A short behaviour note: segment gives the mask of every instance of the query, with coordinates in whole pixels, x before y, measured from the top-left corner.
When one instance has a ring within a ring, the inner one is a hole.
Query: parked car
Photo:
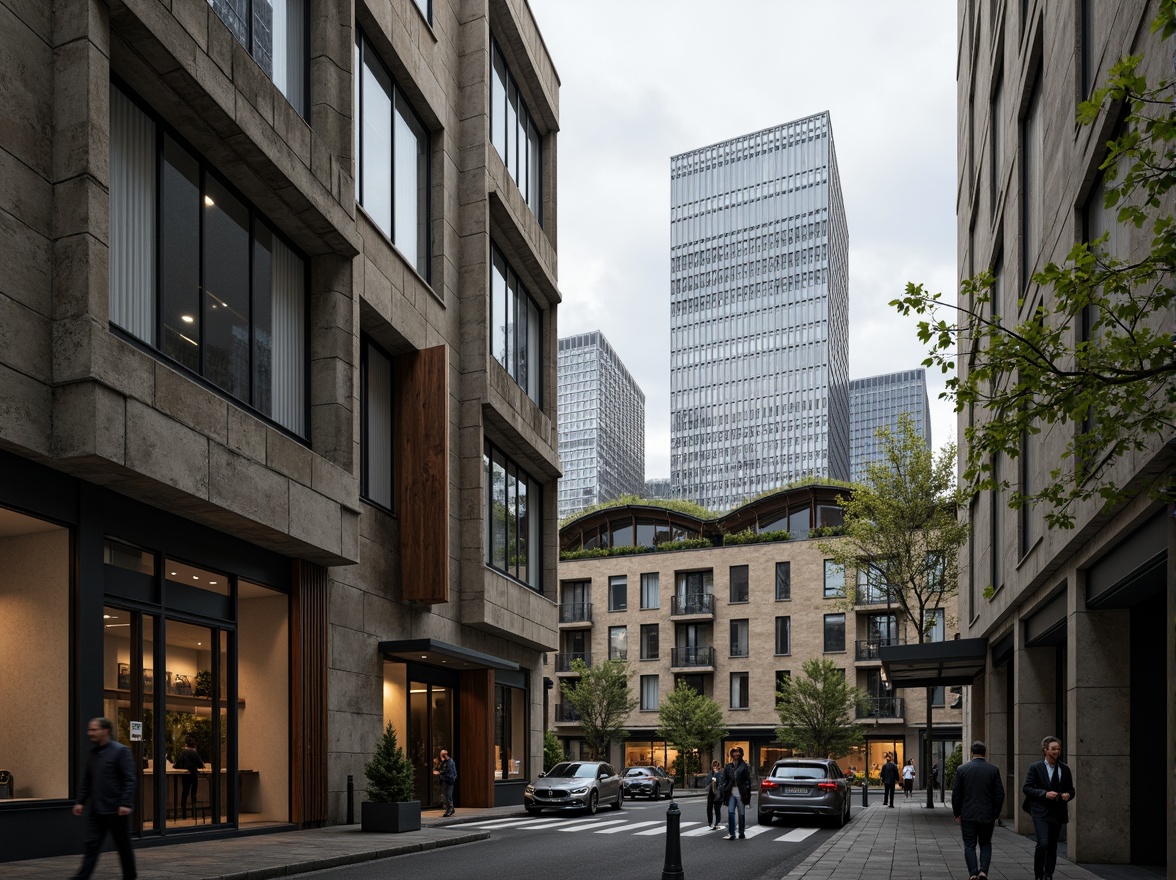
[[[604,762],[592,761],[570,761],[557,764],[548,772],[527,786],[524,792],[524,806],[528,813],[537,815],[542,809],[565,810],[582,810],[594,815],[600,805],[607,804],[614,809],[620,809],[623,804],[624,790],[621,777],[612,766]]]
[[[851,812],[851,791],[844,774],[834,760],[790,758],[778,760],[760,783],[758,806],[758,819],[761,824],[770,824],[777,816],[794,815],[808,815],[832,819],[839,828],[849,821]]]
[[[631,798],[642,796],[657,800],[663,795],[668,799],[672,799],[674,786],[674,782],[662,768],[651,766],[637,766],[626,769],[623,781],[625,795]]]

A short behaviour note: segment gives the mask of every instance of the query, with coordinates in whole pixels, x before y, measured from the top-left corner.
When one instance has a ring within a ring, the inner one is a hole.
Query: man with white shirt
[[[1023,788],[1025,799],[1022,806],[1030,815],[1033,821],[1036,838],[1034,857],[1035,880],[1051,880],[1056,863],[1057,847],[1062,825],[1068,822],[1068,802],[1076,796],[1070,768],[1060,761],[1061,743],[1057,737],[1047,735],[1042,742],[1044,760],[1030,765]]]

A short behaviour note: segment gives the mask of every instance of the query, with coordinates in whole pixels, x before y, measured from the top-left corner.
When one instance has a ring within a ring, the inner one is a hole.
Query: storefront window
[[[238,734],[238,770],[240,781],[240,823],[289,821],[289,737],[284,734],[289,728],[289,597],[284,593],[242,580],[238,582]]]
[[[672,775],[678,756],[678,749],[668,745],[664,740],[640,741],[634,740],[625,743],[624,762],[625,767],[640,766],[653,766],[662,768]]]
[[[0,727],[0,770],[7,771],[7,783],[0,783],[0,798],[30,799],[70,797],[69,782],[71,732],[69,714],[70,695],[69,586],[70,539],[68,530],[50,523],[0,508],[0,616],[9,623],[0,642],[0,700],[4,720]]]
[[[495,780],[520,779],[526,776],[527,739],[526,732],[526,692],[518,688],[496,685],[495,690],[495,769],[494,776]]]

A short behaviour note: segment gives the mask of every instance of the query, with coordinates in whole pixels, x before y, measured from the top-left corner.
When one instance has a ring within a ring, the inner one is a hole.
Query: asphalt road
[[[304,875],[342,880],[450,880],[596,880],[660,880],[665,863],[667,802],[626,801],[622,811],[603,809],[595,817],[566,813],[547,813],[531,818],[520,810],[518,815],[462,826],[491,831],[491,840]],[[756,824],[754,803],[747,813],[747,840],[724,841],[725,832],[705,829],[705,803],[699,797],[678,801],[681,812],[681,857],[684,877],[712,880],[779,880],[834,831],[815,820],[799,818],[767,827]]]

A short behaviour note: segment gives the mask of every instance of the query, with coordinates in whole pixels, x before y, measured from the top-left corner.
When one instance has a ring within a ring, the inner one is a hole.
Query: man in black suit
[[[1061,743],[1057,737],[1047,735],[1042,742],[1044,759],[1029,766],[1023,789],[1025,800],[1023,806],[1030,814],[1033,821],[1036,838],[1034,857],[1035,879],[1040,880],[1051,880],[1056,862],[1057,846],[1062,825],[1068,822],[1068,802],[1076,797],[1070,768],[1060,761]]]
[[[999,769],[985,760],[986,746],[982,741],[975,741],[971,747],[972,760],[957,769],[952,790],[952,808],[956,822],[961,825],[965,857],[970,880],[987,880],[992,850],[991,844],[995,822],[1000,814],[1005,794]],[[975,852],[979,844],[979,860]]]
[[[895,788],[899,778],[899,770],[891,754],[887,753],[886,757],[886,761],[881,769],[880,776],[884,788],[883,801],[883,806],[894,807],[894,798]]]

